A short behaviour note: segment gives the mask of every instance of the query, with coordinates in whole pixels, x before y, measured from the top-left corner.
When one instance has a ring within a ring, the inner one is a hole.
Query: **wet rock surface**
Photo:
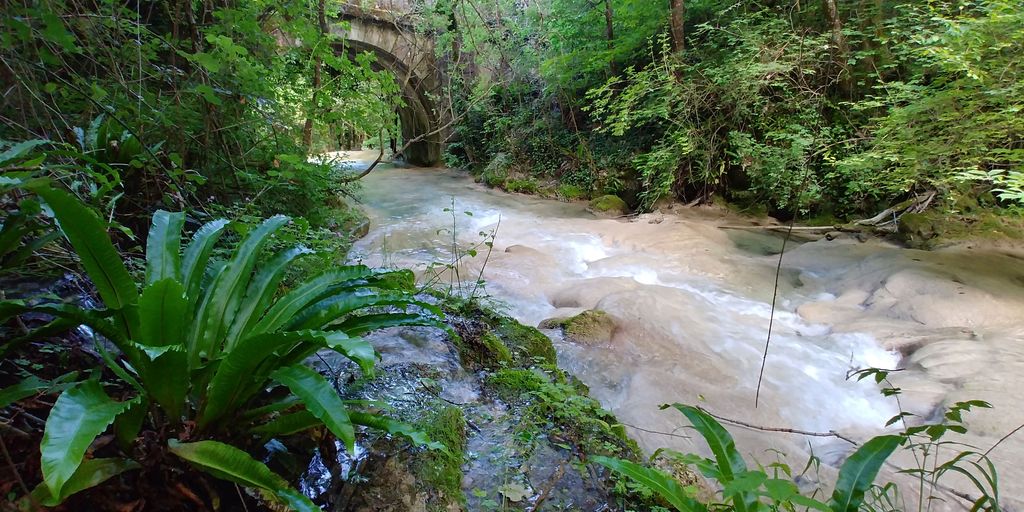
[[[381,355],[375,379],[364,379],[352,363],[338,354],[323,352],[309,361],[346,390],[348,399],[371,405],[382,414],[408,422],[448,445],[450,453],[445,454],[413,446],[405,439],[367,430],[359,432],[356,453],[349,454],[336,444],[319,448],[301,479],[301,489],[329,510],[384,511],[467,510],[614,510],[623,502],[643,503],[639,498],[614,493],[615,481],[598,465],[587,462],[590,455],[599,454],[635,458],[640,452],[620,431],[577,430],[578,424],[596,420],[613,424],[615,419],[586,396],[586,388],[551,364],[554,352],[551,341],[537,330],[492,313],[476,311],[472,315],[448,317],[458,335],[454,338],[440,329],[418,327],[384,329],[366,337]],[[502,345],[509,359],[493,359],[494,342]],[[565,405],[583,401],[584,407]]]

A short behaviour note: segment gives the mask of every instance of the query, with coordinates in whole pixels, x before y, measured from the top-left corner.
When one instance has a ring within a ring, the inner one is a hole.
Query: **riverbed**
[[[994,409],[970,412],[965,418],[969,434],[955,438],[985,451],[1024,420],[1024,260],[1016,253],[967,245],[930,252],[906,249],[880,240],[846,236],[807,242],[790,241],[783,256],[774,315],[771,307],[782,237],[756,230],[723,229],[757,222],[716,208],[684,208],[625,219],[598,218],[580,204],[490,190],[472,181],[465,173],[444,169],[401,169],[383,165],[364,178],[358,197],[371,220],[370,233],[353,247],[352,258],[370,265],[413,268],[424,282],[487,298],[526,325],[591,309],[603,310],[616,323],[610,342],[586,345],[563,339],[557,330],[544,331],[555,340],[560,364],[583,380],[602,404],[616,414],[646,451],[664,447],[704,452],[701,440],[679,438],[690,433],[681,415],[657,406],[677,402],[700,405],[719,415],[763,427],[824,433],[835,431],[858,442],[900,426],[884,424],[902,410],[918,415],[908,421],[936,420],[943,407],[967,399],[987,400]],[[813,488],[817,479],[828,483],[852,446],[838,438],[730,426],[742,453],[766,465],[782,459],[799,471],[812,453],[824,463],[820,472],[806,475],[800,483]],[[1009,438],[990,453],[999,468],[1002,498],[1018,508],[1024,496],[1023,436]],[[853,371],[870,367],[897,369],[886,383],[848,378]],[[759,394],[757,386],[770,322],[771,338]],[[902,389],[899,401],[880,392],[890,385]],[[914,458],[903,456],[892,459],[900,468],[913,466]],[[975,495],[961,480],[948,482]]]

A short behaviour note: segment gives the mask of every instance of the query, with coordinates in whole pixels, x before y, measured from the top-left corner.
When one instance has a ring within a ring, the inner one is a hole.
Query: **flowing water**
[[[986,449],[1024,420],[1024,317],[1024,260],[1010,252],[967,247],[929,252],[902,249],[880,241],[843,238],[802,243],[790,241],[783,258],[772,335],[759,396],[755,399],[769,323],[781,238],[764,232],[720,228],[725,225],[750,224],[750,220],[709,209],[685,209],[676,214],[649,214],[628,221],[596,218],[581,203],[567,203],[485,189],[456,170],[379,168],[366,177],[359,197],[372,222],[370,232],[353,250],[353,258],[369,264],[408,267],[444,287],[462,280],[464,293],[480,275],[487,283],[475,293],[489,296],[526,325],[591,309],[604,310],[616,325],[611,342],[585,345],[562,339],[558,331],[544,331],[556,341],[560,363],[590,386],[593,396],[631,427],[631,434],[649,451],[665,446],[702,452],[700,440],[686,438],[683,416],[657,406],[675,402],[698,404],[717,414],[757,425],[820,432],[836,431],[862,441],[885,430],[884,423],[902,409],[927,418],[956,400],[983,399],[996,408],[968,415],[966,441]],[[767,465],[782,455],[799,470],[812,452],[826,463],[820,478],[827,483],[851,447],[840,439],[730,427],[742,453]],[[1003,496],[1019,506],[1024,495],[1024,435],[1006,440],[991,454],[1000,466]],[[850,371],[864,367],[905,368],[890,378],[903,391],[900,402],[883,396],[874,380],[848,380]],[[451,263],[456,254],[463,255],[457,274],[437,265]],[[493,252],[480,243],[493,233]],[[898,456],[893,462],[906,467],[914,460]]]

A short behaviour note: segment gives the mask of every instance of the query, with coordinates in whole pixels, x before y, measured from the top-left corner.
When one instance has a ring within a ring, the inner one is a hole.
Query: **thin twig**
[[[1019,431],[1024,428],[1024,424],[1021,424],[998,440],[996,443],[982,454],[982,459],[987,458],[990,453],[1003,442],[1010,437]]]
[[[691,439],[691,437],[686,435],[672,433],[660,431],[652,430],[641,427],[620,421],[620,424],[643,432],[678,438],[685,439]]]
[[[0,447],[2,450],[9,467],[22,490],[25,494],[33,510],[42,510],[40,504],[38,503],[25,483],[13,460],[3,439],[2,435],[0,435]]]
[[[721,421],[738,426],[754,430],[772,432],[788,433],[793,434],[815,437],[835,437],[851,444],[859,447],[859,443],[835,431],[821,432],[809,431],[783,427],[769,427],[757,425],[742,421],[724,417],[713,413],[702,407],[697,407],[702,411],[711,416]]]
[[[768,330],[764,347],[755,396],[755,408],[757,408],[759,402],[759,398],[771,337],[775,314],[782,263],[785,252],[786,246],[792,234],[796,217],[795,213],[790,222],[789,227],[783,240],[776,268],[772,300]]]

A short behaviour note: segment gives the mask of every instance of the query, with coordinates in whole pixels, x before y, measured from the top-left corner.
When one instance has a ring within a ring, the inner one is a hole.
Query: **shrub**
[[[311,251],[300,246],[287,248],[262,261],[259,252],[289,220],[283,216],[271,217],[250,231],[224,261],[210,261],[214,247],[229,223],[220,219],[200,227],[182,253],[181,240],[185,214],[159,211],[154,215],[146,246],[145,278],[140,287],[131,277],[98,217],[68,193],[35,183],[28,186],[48,205],[102,299],[103,309],[89,310],[68,304],[30,304],[23,301],[0,302],[0,318],[28,312],[45,313],[56,318],[44,331],[84,324],[110,341],[121,353],[113,356],[97,345],[109,370],[136,392],[133,398],[121,401],[110,398],[97,378],[76,384],[59,395],[47,421],[40,451],[43,482],[33,493],[34,499],[50,507],[119,473],[155,464],[130,457],[86,459],[87,448],[111,425],[125,447],[133,443],[144,426],[159,437],[167,452],[214,476],[261,490],[297,511],[315,508],[309,500],[240,449],[220,440],[241,441],[248,437],[286,435],[323,425],[351,451],[355,441],[355,423],[405,434],[424,444],[426,438],[391,420],[347,409],[330,382],[302,362],[319,349],[335,350],[358,364],[364,373],[372,374],[376,357],[374,349],[357,335],[386,326],[439,324],[429,315],[439,310],[412,297],[408,278],[395,279],[394,273],[378,273],[362,266],[336,267],[304,281],[283,295],[277,289],[290,263]],[[407,312],[379,311],[383,306],[403,309]],[[35,337],[32,333],[6,347]]]

